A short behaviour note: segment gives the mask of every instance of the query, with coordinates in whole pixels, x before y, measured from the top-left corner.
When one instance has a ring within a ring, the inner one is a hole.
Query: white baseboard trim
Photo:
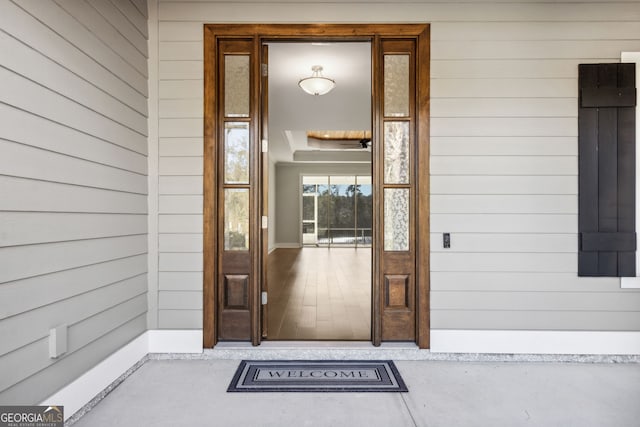
[[[515,331],[497,330],[493,331],[479,330],[431,330],[431,352],[462,353],[534,354],[567,354],[614,355],[640,355],[640,332],[614,331],[610,332],[582,331]]]
[[[640,277],[622,277],[621,280],[621,288],[640,288]]]
[[[148,336],[145,332],[111,355],[97,365],[65,387],[43,401],[39,405],[60,405],[64,406],[65,421],[92,400],[95,396],[99,394],[148,354]]]
[[[149,337],[149,342],[148,353],[203,353],[203,330],[149,330],[147,333]]]
[[[276,243],[274,248],[298,248],[302,247],[300,243],[294,242],[296,243]]]
[[[203,353],[203,330],[149,330],[142,334],[114,353],[74,381],[43,401],[39,405],[64,405],[65,421],[90,402],[141,360],[151,353]]]

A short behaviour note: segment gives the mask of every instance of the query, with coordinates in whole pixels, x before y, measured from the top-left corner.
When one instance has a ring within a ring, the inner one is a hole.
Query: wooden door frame
[[[204,165],[203,182],[204,201],[203,212],[203,348],[212,348],[217,342],[217,265],[218,215],[217,192],[218,180],[216,168],[218,152],[216,136],[218,132],[216,94],[217,64],[217,44],[219,39],[254,39],[254,54],[260,57],[260,46],[266,41],[367,41],[372,43],[372,70],[378,69],[380,60],[373,53],[381,38],[416,39],[416,105],[417,117],[415,144],[416,190],[415,197],[415,229],[412,236],[415,241],[416,342],[420,348],[430,348],[430,309],[429,300],[430,282],[429,167],[430,91],[430,24],[204,24]],[[374,270],[372,294],[372,335],[374,345],[380,345],[381,329],[381,285],[378,281],[378,272]],[[259,307],[252,310],[252,330],[252,341],[255,346],[260,342]],[[260,273],[253,281],[250,302],[259,305]],[[375,121],[379,111],[373,111],[373,140],[381,140],[378,136],[380,124]],[[381,83],[372,81],[372,99],[379,99]],[[374,250],[374,269],[380,263]],[[374,230],[381,228],[379,223],[374,217]],[[259,106],[260,99],[251,99],[252,103]],[[379,108],[379,103],[373,102],[373,109]],[[258,237],[255,231],[252,236]]]

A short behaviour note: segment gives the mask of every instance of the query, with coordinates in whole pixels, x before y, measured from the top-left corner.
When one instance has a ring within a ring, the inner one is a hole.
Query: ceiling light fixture
[[[334,88],[336,84],[334,80],[328,78],[323,76],[322,73],[323,67],[319,65],[314,65],[312,68],[312,76],[305,78],[301,79],[298,84],[303,90],[309,94],[314,95],[323,95],[329,92]]]

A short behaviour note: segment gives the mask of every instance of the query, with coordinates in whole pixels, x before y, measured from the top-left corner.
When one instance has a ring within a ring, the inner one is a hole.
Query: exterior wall
[[[324,174],[331,175],[371,175],[371,164],[307,164],[281,163],[277,165],[275,178],[278,191],[275,206],[275,223],[276,245],[282,245],[288,247],[301,245],[301,191],[300,184],[302,175],[320,175]]]
[[[0,1],[0,183],[0,404],[35,404],[72,381],[146,330],[147,292],[147,26],[145,1],[59,0],[55,1]],[[68,324],[68,350],[61,358],[49,359],[48,330],[61,324]]]
[[[577,279],[577,64],[591,62],[618,62],[622,51],[640,51],[640,10],[637,3],[598,2],[472,1],[459,4],[452,2],[334,2],[312,1],[268,2],[160,1],[158,5],[158,56],[152,60],[159,73],[159,158],[153,160],[160,168],[159,226],[160,248],[160,328],[201,328],[202,138],[203,61],[202,24],[228,22],[427,22],[432,24],[431,97],[431,186],[432,200],[431,313],[432,329],[594,330],[640,330],[640,292],[620,289],[619,279]],[[446,251],[441,247],[442,232],[451,232],[452,248]],[[179,290],[180,299],[163,299],[163,290]]]

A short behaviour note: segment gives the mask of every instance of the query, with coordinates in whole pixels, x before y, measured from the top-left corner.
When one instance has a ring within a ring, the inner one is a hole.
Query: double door
[[[373,201],[372,254],[372,342],[377,345],[384,341],[414,341],[422,348],[429,347],[429,185],[428,180],[429,102],[429,25],[339,25],[317,24],[313,25],[205,25],[204,222],[204,347],[213,347],[219,340],[250,341],[257,346],[266,334],[268,301],[264,296],[268,290],[266,270],[268,247],[268,85],[266,73],[268,66],[267,42],[290,41],[367,41],[371,43],[372,65],[372,193]]]

